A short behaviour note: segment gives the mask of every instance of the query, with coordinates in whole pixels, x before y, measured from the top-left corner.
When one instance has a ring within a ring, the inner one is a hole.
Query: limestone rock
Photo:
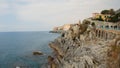
[[[99,30],[95,32],[99,34],[98,35],[94,34],[96,38],[90,37],[89,36],[85,36],[85,35],[91,35],[89,33],[87,34],[86,33],[87,27],[88,24],[84,23],[85,25],[81,24],[84,25],[82,26],[86,26],[85,29],[84,27],[80,26],[80,28],[84,28],[84,33],[81,34],[78,36],[77,32],[78,33],[79,32],[77,27],[79,26],[77,25],[78,26],[74,26],[74,31],[72,32],[71,33],[72,29],[69,33],[69,29],[65,34],[65,36],[57,37],[59,38],[55,39],[51,44],[50,42],[50,47],[52,48],[54,53],[53,57],[54,59],[54,63],[53,61],[51,62],[58,66],[55,67],[58,68],[119,68],[120,62],[120,50],[118,49],[114,51],[111,49],[111,45],[113,45],[110,43],[117,44],[114,46],[120,46],[119,43],[119,41],[115,42],[117,41],[115,40],[116,41],[106,40],[110,38],[105,37],[105,39],[104,36],[102,35],[100,36],[100,32],[97,32],[101,30]],[[72,37],[74,33],[76,33],[75,38]],[[85,40],[85,37],[86,37],[91,40]],[[118,40],[120,40],[120,37],[118,37]],[[89,30],[92,31],[95,33],[93,30]],[[103,32],[102,29],[101,32]],[[106,34],[108,32],[104,33]],[[101,38],[102,36],[103,36],[103,38]],[[114,58],[115,56],[116,58],[116,59]],[[111,64],[112,66],[112,67],[110,66]],[[81,36],[80,37],[79,39],[79,36]],[[89,23],[88,21],[87,23]],[[85,34],[84,36],[83,34],[84,34]],[[104,35],[106,36],[108,35],[106,35]],[[92,40],[90,39],[92,38]]]

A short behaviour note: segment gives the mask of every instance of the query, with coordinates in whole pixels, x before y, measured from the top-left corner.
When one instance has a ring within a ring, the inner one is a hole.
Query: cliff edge
[[[94,24],[92,24],[88,21],[84,21],[83,24],[76,24],[71,27],[66,33],[64,33],[59,37],[49,44],[49,45],[53,50],[53,54],[52,56],[48,56],[48,61],[49,63],[48,68],[120,68],[120,34],[109,33],[109,31],[108,30],[108,35],[106,35],[107,31],[103,32],[105,31],[103,29],[102,33],[98,32],[97,33],[98,29],[96,29]],[[104,34],[105,32],[105,36]],[[104,35],[101,35],[102,34]]]

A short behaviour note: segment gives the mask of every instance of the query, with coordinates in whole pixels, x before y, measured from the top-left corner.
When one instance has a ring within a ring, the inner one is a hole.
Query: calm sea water
[[[23,68],[41,68],[41,66],[47,62],[47,56],[51,54],[51,50],[48,45],[50,41],[52,41],[60,35],[56,34],[52,34],[48,32],[42,31],[40,32],[0,32],[0,68],[20,68],[18,67]],[[39,56],[35,56],[31,53],[34,51],[41,51],[47,55]]]

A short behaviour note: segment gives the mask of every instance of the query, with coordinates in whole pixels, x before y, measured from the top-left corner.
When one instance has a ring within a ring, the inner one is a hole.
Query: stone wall
[[[112,39],[116,38],[116,36],[120,35],[120,31],[113,31],[100,29],[96,29],[95,31],[96,35],[96,37],[101,39],[108,40],[114,40]]]

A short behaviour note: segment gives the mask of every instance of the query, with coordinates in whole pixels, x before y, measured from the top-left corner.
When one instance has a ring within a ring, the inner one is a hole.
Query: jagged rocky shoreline
[[[118,42],[120,39],[119,35],[115,35],[117,36],[113,37],[113,40],[109,40],[97,38],[96,36],[95,29],[95,25],[92,24],[88,21],[84,21],[83,24],[75,24],[71,26],[71,30],[70,28],[66,33],[64,33],[59,37],[49,44],[49,45],[53,50],[53,54],[52,56],[48,56],[48,64],[49,62],[48,68],[120,68],[120,46]],[[89,27],[90,24],[93,27]]]

